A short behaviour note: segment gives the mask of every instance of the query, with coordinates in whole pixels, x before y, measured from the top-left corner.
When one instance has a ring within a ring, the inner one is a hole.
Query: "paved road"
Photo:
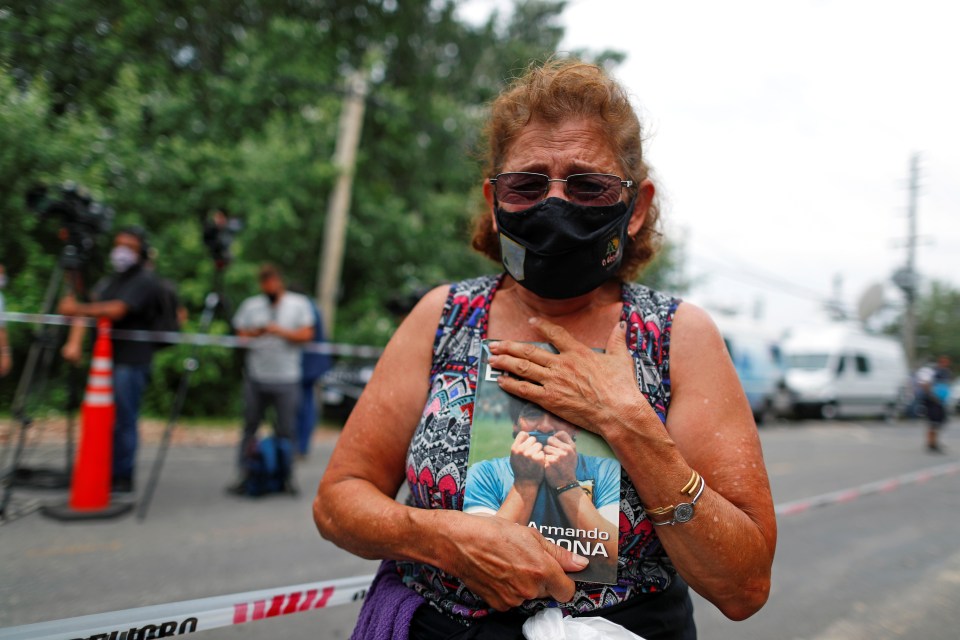
[[[64,524],[31,513],[0,526],[0,627],[167,602],[372,573],[377,564],[347,555],[318,538],[310,517],[311,494],[322,473],[332,445],[328,440],[298,469],[301,496],[251,500],[225,496],[222,489],[232,478],[233,448],[224,446],[178,447],[171,451],[163,479],[146,523],[127,517],[107,522]],[[813,640],[906,638],[932,640],[957,638],[960,627],[960,536],[957,531],[960,502],[960,475],[951,475],[782,518],[771,600],[760,613],[743,623],[728,622],[710,604],[697,600],[697,622],[704,640],[761,639]],[[922,450],[923,428],[915,423],[810,422],[770,426],[760,431],[777,504],[960,460],[960,431],[946,431],[949,455],[931,456]],[[349,605],[204,632],[206,640],[271,637],[317,640],[347,638],[359,608]],[[15,507],[26,510],[39,502],[62,502],[62,494],[18,490]],[[146,461],[154,450],[145,448]]]

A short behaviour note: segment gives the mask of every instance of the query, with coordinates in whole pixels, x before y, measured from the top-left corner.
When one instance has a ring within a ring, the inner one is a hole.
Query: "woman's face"
[[[612,147],[607,142],[600,126],[589,119],[570,119],[557,124],[551,124],[535,121],[526,126],[509,146],[501,172],[528,172],[545,174],[552,178],[565,178],[569,175],[583,173],[606,173],[624,177],[624,172]],[[639,198],[629,228],[629,233],[633,235],[640,230],[648,203],[647,198]],[[564,182],[552,182],[546,196],[567,199]],[[493,191],[488,182],[484,184],[484,195],[493,210]],[[632,191],[624,188],[620,199],[629,201]],[[506,211],[519,210],[524,207],[501,204]]]

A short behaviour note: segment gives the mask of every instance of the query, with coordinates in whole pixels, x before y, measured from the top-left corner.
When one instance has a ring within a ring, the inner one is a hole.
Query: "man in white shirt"
[[[255,435],[268,407],[272,406],[276,413],[275,434],[278,439],[286,441],[285,446],[290,446],[300,395],[302,345],[313,339],[314,319],[311,304],[304,295],[287,291],[280,271],[275,265],[263,264],[259,272],[260,294],[244,300],[233,318],[233,325],[238,336],[254,338],[247,351],[244,387],[244,431],[240,451],[240,464],[252,454],[256,443]]]

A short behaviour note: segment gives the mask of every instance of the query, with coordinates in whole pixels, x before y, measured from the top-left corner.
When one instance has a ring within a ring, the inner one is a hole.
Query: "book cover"
[[[546,539],[589,559],[588,568],[567,574],[576,581],[615,584],[617,576],[620,465],[609,446],[601,437],[549,413],[536,404],[506,393],[496,382],[501,371],[489,367],[489,341],[484,340],[482,347],[470,442],[470,450],[464,496],[464,512],[501,517],[538,530]],[[542,347],[557,352],[550,344],[535,343]]]

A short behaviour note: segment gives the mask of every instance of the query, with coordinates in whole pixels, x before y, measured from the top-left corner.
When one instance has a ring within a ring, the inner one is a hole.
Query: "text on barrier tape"
[[[363,599],[372,580],[372,574],[333,581],[309,583],[296,586],[262,590],[131,609],[0,629],[0,640],[149,640],[174,636],[349,603]]]

